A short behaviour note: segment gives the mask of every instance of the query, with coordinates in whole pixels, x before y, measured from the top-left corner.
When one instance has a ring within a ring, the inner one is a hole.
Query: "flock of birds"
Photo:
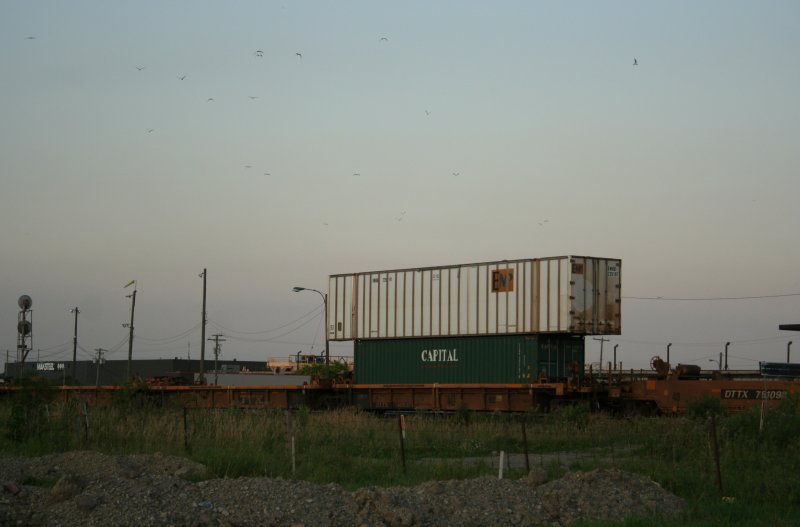
[[[257,58],[264,58],[264,51],[259,48],[252,53]],[[407,212],[402,210],[396,218],[395,216],[395,221],[402,222]],[[549,222],[549,218],[537,222],[538,226],[543,228]],[[178,80],[183,81],[187,78],[187,74],[182,73],[177,75]],[[299,51],[294,53],[298,60],[303,60],[303,53]],[[135,65],[136,70],[141,72],[147,68],[143,65]],[[378,39],[381,43],[389,41],[388,37],[383,36]],[[639,66],[638,59],[634,56],[632,66]],[[258,96],[251,95],[247,97],[253,101],[259,100]],[[146,128],[146,133],[149,134],[155,132],[155,128]],[[460,177],[460,172],[455,171],[451,173],[453,177]],[[37,36],[26,36],[25,40],[35,40]],[[208,97],[205,102],[215,102],[214,97]],[[429,117],[432,111],[425,109],[425,115]],[[351,175],[354,177],[360,177],[361,173],[355,172]],[[253,165],[244,165],[244,169],[252,169]],[[266,176],[271,176],[270,172],[266,171],[262,173]],[[327,226],[330,224],[324,221],[323,225]]]

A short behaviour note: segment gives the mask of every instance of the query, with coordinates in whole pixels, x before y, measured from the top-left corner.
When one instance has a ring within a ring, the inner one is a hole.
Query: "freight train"
[[[372,411],[457,411],[462,410],[518,412],[545,411],[559,405],[580,403],[614,411],[672,414],[685,412],[693,400],[711,396],[733,411],[757,404],[770,405],[800,393],[800,373],[767,367],[757,372],[702,371],[692,364],[673,367],[655,356],[651,362],[652,371],[620,371],[616,365],[586,365],[584,339],[593,335],[617,335],[621,333],[621,260],[578,256],[555,257],[334,275],[330,276],[326,307],[326,340],[354,342],[354,374],[300,383],[292,375],[278,376],[287,380],[266,386],[138,385],[138,395],[146,399],[197,407],[279,408],[288,409],[306,406],[316,410],[349,405]],[[64,387],[58,392],[62,399],[76,398],[102,404],[111,400],[120,387]],[[12,395],[16,387],[5,387],[0,394]]]
[[[276,384],[255,386],[239,384],[225,385],[190,385],[136,384],[132,386],[64,386],[55,388],[56,396],[63,401],[73,400],[99,405],[108,404],[124,392],[142,404],[173,405],[202,408],[283,409],[307,408],[318,410],[349,406],[380,413],[404,411],[458,412],[463,410],[513,412],[548,411],[556,407],[569,404],[584,404],[595,410],[651,415],[685,413],[693,402],[704,397],[718,400],[721,406],[735,412],[752,406],[769,407],[791,397],[800,396],[800,374],[789,378],[768,376],[757,371],[745,372],[705,371],[685,377],[678,366],[665,375],[650,371],[622,371],[609,368],[602,371],[568,369],[566,378],[536,378],[527,383],[391,383],[359,384],[350,379],[316,379],[299,384],[293,375],[275,376]],[[12,397],[25,388],[15,383],[0,385],[0,397]]]

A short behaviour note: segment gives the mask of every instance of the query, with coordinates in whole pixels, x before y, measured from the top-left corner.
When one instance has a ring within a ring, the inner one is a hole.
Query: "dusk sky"
[[[256,360],[324,350],[322,299],[313,292],[292,293],[293,285],[326,291],[328,274],[568,255],[622,259],[623,335],[608,336],[605,354],[616,344],[624,367],[644,368],[671,343],[671,361],[713,367],[728,341],[730,368],[755,369],[759,360],[785,361],[787,343],[794,338],[796,362],[800,362],[800,334],[778,330],[779,324],[800,323],[800,66],[800,4],[796,1],[354,2],[73,1],[0,1],[0,348],[15,358],[18,296],[33,297],[33,360],[72,360],[73,307],[78,306],[78,360],[90,359],[96,347],[110,349],[107,359],[127,359],[128,281],[138,280],[133,358],[199,357],[203,268],[208,268],[208,335],[224,333],[223,359]],[[600,343],[587,337],[587,361],[598,362]],[[351,353],[350,343],[331,343],[331,356]]]

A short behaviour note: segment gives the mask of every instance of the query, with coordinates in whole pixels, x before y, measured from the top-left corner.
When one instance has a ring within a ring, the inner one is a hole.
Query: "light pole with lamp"
[[[327,328],[328,322],[327,295],[315,289],[307,288],[297,286],[292,289],[293,292],[308,291],[312,291],[318,293],[322,297],[324,306],[325,334],[325,358],[326,366],[330,365],[329,364],[329,347],[328,332]]]
[[[730,342],[726,342],[725,345],[725,359],[724,366],[725,370],[728,370],[728,347],[730,346]]]

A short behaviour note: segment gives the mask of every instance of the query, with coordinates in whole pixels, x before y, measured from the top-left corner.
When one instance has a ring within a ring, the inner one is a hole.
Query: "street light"
[[[726,342],[725,345],[725,362],[724,364],[725,370],[728,370],[728,348],[730,344],[730,342]]]
[[[328,320],[327,295],[315,289],[300,287],[296,286],[291,290],[294,292],[308,291],[312,291],[318,293],[322,297],[324,306],[325,334],[325,356],[326,366],[329,365],[329,344],[327,328]]]

